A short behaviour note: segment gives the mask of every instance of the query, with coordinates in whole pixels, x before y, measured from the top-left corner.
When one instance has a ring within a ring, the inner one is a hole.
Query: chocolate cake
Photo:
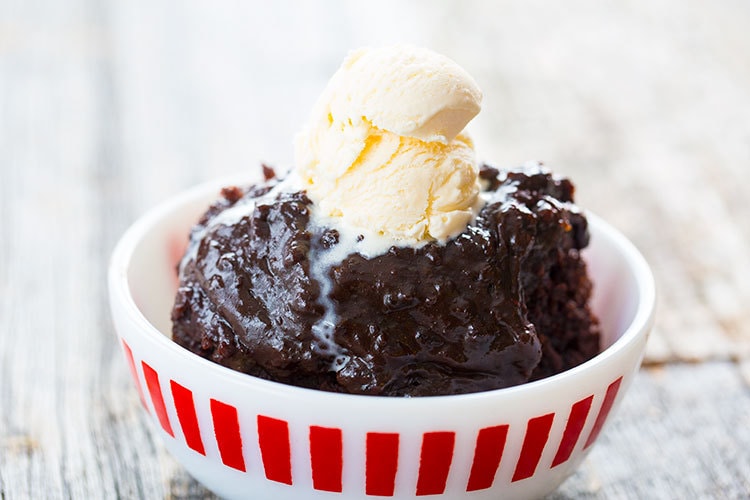
[[[172,313],[174,341],[197,354],[232,369],[268,380],[327,391],[386,396],[425,396],[476,392],[507,387],[552,375],[582,363],[599,353],[599,327],[587,304],[592,290],[580,252],[588,243],[587,220],[573,203],[574,185],[537,164],[502,172],[484,165],[480,171],[485,203],[473,221],[459,235],[444,242],[431,241],[419,246],[393,246],[383,254],[369,257],[347,250],[338,230],[318,224],[312,216],[316,207],[304,191],[287,192],[268,170],[268,181],[260,186],[226,188],[191,232],[189,247],[179,269],[180,283]]]

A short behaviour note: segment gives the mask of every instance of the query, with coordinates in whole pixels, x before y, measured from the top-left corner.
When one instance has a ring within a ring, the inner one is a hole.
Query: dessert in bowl
[[[189,245],[179,267],[180,284],[173,313],[175,341],[195,353],[229,367],[259,377],[305,387],[357,394],[405,396],[446,395],[507,387],[562,371],[591,358],[599,349],[598,323],[588,307],[591,286],[580,252],[588,242],[587,219],[573,201],[574,185],[536,164],[503,171],[476,164],[472,142],[463,128],[480,109],[481,93],[472,78],[455,63],[435,53],[409,46],[354,51],[332,78],[296,142],[296,168],[281,180],[266,168],[267,182],[252,186],[227,186],[191,233]]]
[[[587,303],[597,320],[601,351],[590,359],[554,375],[518,385],[519,381],[498,382],[500,389],[470,388],[479,392],[442,394],[438,392],[393,392],[407,397],[372,395],[377,382],[358,394],[339,393],[327,386],[321,390],[242,373],[192,353],[171,339],[170,310],[177,330],[184,306],[178,288],[185,288],[185,270],[195,263],[200,251],[183,253],[194,224],[192,244],[205,240],[206,210],[220,198],[221,187],[263,183],[263,179],[244,179],[239,182],[227,180],[196,188],[150,212],[131,227],[114,250],[110,272],[111,307],[121,344],[144,405],[172,454],[201,482],[220,495],[232,498],[363,498],[377,496],[404,498],[432,495],[454,498],[535,497],[551,491],[578,466],[622,397],[638,367],[652,319],[654,299],[653,282],[646,263],[627,240],[597,217],[587,214],[591,245],[581,252],[594,290]],[[301,183],[315,200],[310,203],[325,210],[326,223],[336,227],[344,242],[350,222],[363,237],[354,239],[377,244],[360,248],[359,258],[374,259],[394,246],[424,248],[430,245],[446,245],[482,217],[483,203],[478,168],[451,191],[460,201],[444,204],[449,210],[393,225],[391,216],[369,217],[375,209],[357,210],[340,226],[335,212],[357,188],[357,182],[330,180],[312,167]],[[473,111],[459,98],[449,106],[403,133],[423,136],[417,141],[428,142],[433,138],[447,150],[448,166],[462,172],[468,140],[452,145]],[[241,197],[225,190],[229,202],[218,215],[233,207]],[[525,339],[538,364],[542,347]],[[399,140],[394,149],[413,151],[411,140]],[[413,378],[417,387],[431,384],[432,377]],[[198,317],[211,309],[191,306],[191,314]],[[386,130],[378,139],[387,143],[396,132]],[[386,117],[373,120],[395,130]],[[531,378],[531,368],[523,366],[517,371]],[[302,154],[300,165],[315,165]],[[451,132],[456,115],[463,124]],[[377,185],[378,173],[364,177]],[[368,233],[358,220],[378,230]],[[337,137],[315,140],[329,145]],[[337,352],[347,364],[349,352]],[[330,320],[323,306],[318,312]],[[207,344],[210,355],[217,350]]]

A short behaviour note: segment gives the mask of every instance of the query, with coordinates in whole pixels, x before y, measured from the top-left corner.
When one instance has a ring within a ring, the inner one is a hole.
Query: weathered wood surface
[[[745,498],[750,496],[750,212],[746,194],[750,172],[750,3],[739,0],[690,0],[451,2],[281,2],[48,1],[3,0],[0,4],[0,498],[210,498],[167,454],[141,413],[115,341],[106,301],[105,272],[109,253],[121,233],[142,211],[196,182],[255,167],[262,160],[284,166],[292,164],[291,139],[323,85],[350,47],[404,41],[431,47],[456,59],[476,77],[485,93],[484,110],[470,128],[481,158],[503,166],[539,158],[577,181],[579,202],[618,226],[640,247],[653,267],[659,286],[659,314],[646,359],[652,366],[641,373],[622,408],[582,467],[552,498]]]

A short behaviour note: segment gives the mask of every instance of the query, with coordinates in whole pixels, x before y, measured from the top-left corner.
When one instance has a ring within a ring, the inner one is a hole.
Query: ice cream
[[[444,241],[462,231],[480,208],[478,173],[472,142],[462,130],[479,111],[482,93],[470,75],[448,58],[425,49],[407,46],[394,46],[375,49],[362,49],[352,52],[332,78],[314,108],[309,123],[296,139],[296,163],[303,186],[324,215],[340,219],[341,223],[362,232],[391,239],[395,244],[418,245],[431,240]]]

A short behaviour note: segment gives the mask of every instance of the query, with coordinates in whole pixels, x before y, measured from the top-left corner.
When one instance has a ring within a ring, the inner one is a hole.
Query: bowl
[[[112,314],[117,334],[142,404],[170,453],[200,482],[222,497],[263,499],[412,498],[427,496],[453,499],[534,498],[552,491],[568,477],[585,457],[621,401],[640,364],[653,318],[655,298],[653,277],[643,258],[627,239],[595,215],[588,213],[592,244],[584,252],[595,287],[591,305],[602,323],[602,352],[589,361],[557,375],[515,387],[465,395],[406,398],[337,394],[285,385],[236,372],[191,353],[170,340],[170,313],[177,285],[176,266],[186,246],[188,231],[218,194],[221,186],[236,184],[233,179],[196,187],[152,210],[130,227],[114,249],[109,271],[109,290]]]

